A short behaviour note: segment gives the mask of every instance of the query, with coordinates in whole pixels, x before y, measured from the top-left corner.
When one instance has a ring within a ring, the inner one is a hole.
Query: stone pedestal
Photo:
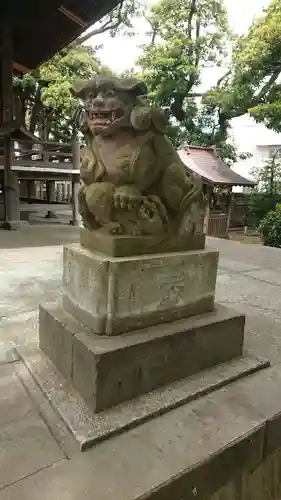
[[[99,412],[173,382],[195,374],[201,371],[242,355],[245,317],[219,305],[213,312],[201,314],[184,320],[179,320],[157,326],[150,327],[114,337],[100,337],[65,312],[62,308],[40,308],[39,323],[40,347],[58,369],[72,384],[93,412]]]
[[[98,413],[172,383],[242,355],[245,317],[221,306],[215,306],[214,301],[218,259],[218,252],[210,249],[201,249],[124,257],[109,256],[111,250],[120,252],[126,248],[123,241],[118,245],[103,243],[109,250],[108,255],[91,250],[79,245],[64,246],[63,263],[63,291],[61,304],[54,308],[40,308],[39,327],[40,348],[82,397],[92,412]],[[203,243],[195,238],[193,245]]]
[[[81,231],[83,245],[72,245],[64,247],[63,264],[64,271],[62,296],[55,305],[39,308],[39,349],[26,346],[18,352],[44,394],[74,437],[81,450],[85,450],[104,439],[162,415],[224,387],[234,381],[267,367],[269,362],[243,354],[245,316],[214,302],[218,257],[216,251],[204,247],[204,237],[194,235],[188,238],[184,234],[177,242],[149,237],[140,239],[140,253],[136,256],[137,238],[115,237]],[[161,253],[152,253],[152,242]],[[127,256],[130,248],[133,255]]]
[[[75,245],[64,247],[63,304],[64,309],[85,324],[95,333],[101,335],[115,335],[153,325],[157,325],[213,310],[218,258],[218,252],[206,249],[198,251],[180,252],[152,255],[137,256],[124,258],[108,257]]]

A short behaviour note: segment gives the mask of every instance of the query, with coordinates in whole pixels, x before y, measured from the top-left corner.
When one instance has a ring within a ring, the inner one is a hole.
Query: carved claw
[[[142,204],[145,197],[130,196],[130,195],[118,193],[113,195],[113,204],[115,209],[125,211],[130,211],[134,210],[137,206]]]
[[[118,210],[120,207],[120,195],[118,194],[114,194],[113,197],[113,204],[114,208]]]

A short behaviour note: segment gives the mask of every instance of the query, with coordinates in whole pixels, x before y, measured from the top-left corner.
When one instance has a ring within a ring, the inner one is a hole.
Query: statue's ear
[[[137,97],[142,96],[146,96],[148,92],[148,90],[146,84],[142,81],[138,79],[134,78],[115,78],[114,80],[115,88],[118,90],[129,92],[133,94]]]
[[[70,88],[70,90],[73,96],[77,97],[83,100],[85,97],[85,89],[88,83],[88,81],[80,79],[76,79]]]
[[[147,86],[144,82],[139,80],[134,80],[136,81],[132,82],[132,89],[136,96],[147,96],[148,92],[148,90]]]

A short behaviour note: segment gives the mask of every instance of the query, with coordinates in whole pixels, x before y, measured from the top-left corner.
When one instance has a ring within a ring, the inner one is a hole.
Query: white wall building
[[[281,133],[276,133],[268,129],[263,124],[257,124],[252,118],[245,114],[244,116],[233,119],[231,123],[231,134],[238,148],[238,152],[248,152],[252,154],[251,158],[239,161],[233,166],[233,170],[245,177],[252,179],[252,177],[250,173],[253,167],[258,167],[263,166],[272,153],[281,148]],[[236,192],[242,191],[242,188],[234,188]]]

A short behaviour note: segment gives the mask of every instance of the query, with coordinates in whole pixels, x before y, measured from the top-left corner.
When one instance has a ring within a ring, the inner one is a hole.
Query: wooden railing
[[[226,238],[227,236],[227,226],[228,216],[225,214],[211,214],[209,219],[208,236],[212,236],[222,238]],[[197,229],[196,227],[197,232],[203,232],[204,221],[203,217],[197,225]]]
[[[38,141],[38,143],[32,140],[21,140],[14,141],[11,150],[11,160],[12,166],[33,167],[57,168],[72,169],[72,158],[73,156],[71,143],[60,143],[48,141]],[[0,143],[0,164],[3,164],[3,159],[4,151],[3,144]]]

